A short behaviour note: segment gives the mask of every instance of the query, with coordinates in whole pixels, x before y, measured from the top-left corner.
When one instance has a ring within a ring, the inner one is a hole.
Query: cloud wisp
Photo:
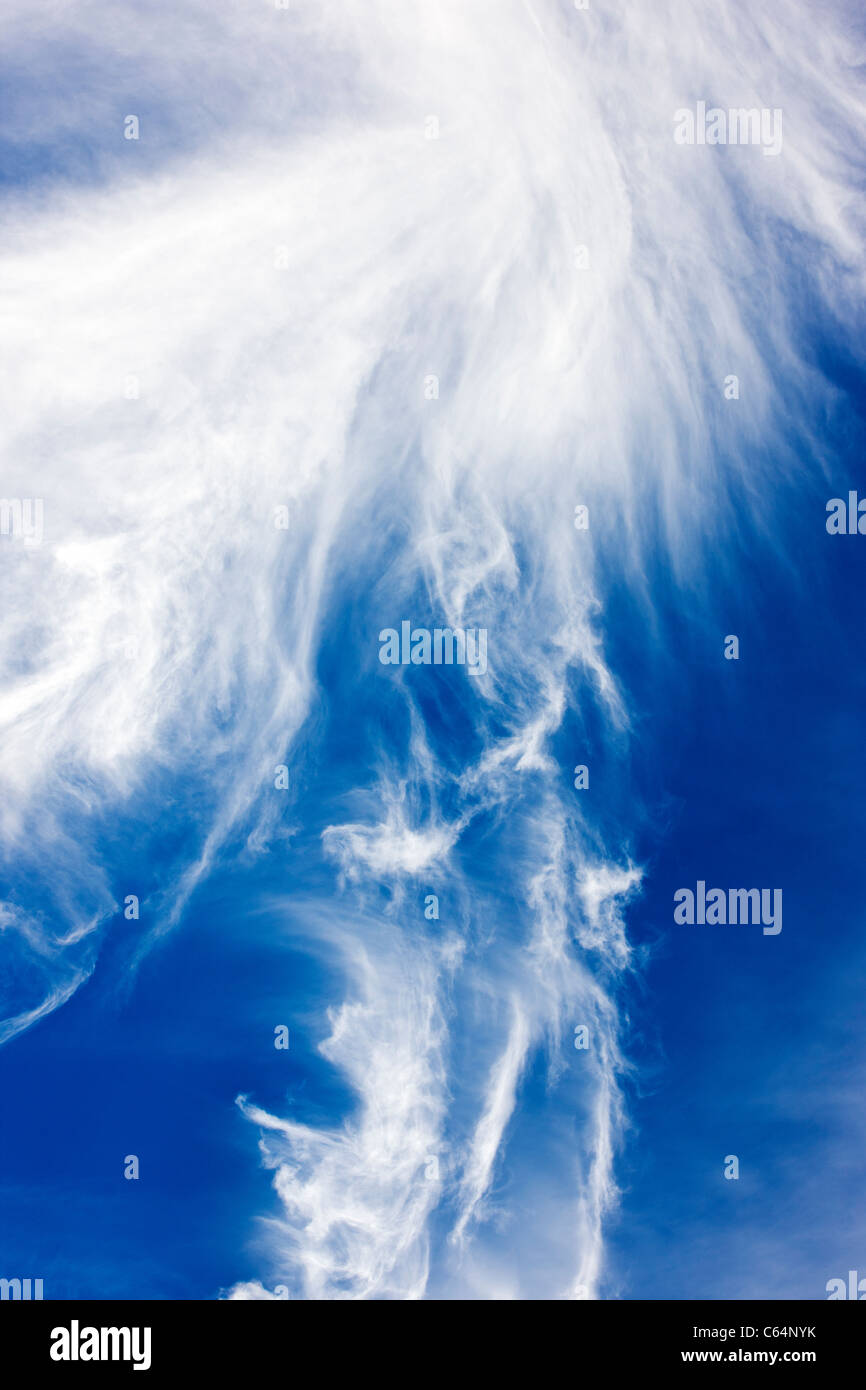
[[[9,329],[3,350],[4,496],[43,499],[45,536],[37,547],[3,535],[0,841],[10,886],[0,922],[10,968],[2,1041],[61,1006],[91,973],[127,890],[142,896],[141,951],[179,922],[196,889],[216,870],[282,852],[287,834],[273,773],[286,765],[294,817],[322,818],[321,853],[331,879],[316,902],[285,900],[286,919],[340,960],[345,996],[334,1002],[321,1055],[349,1084],[358,1105],[326,1126],[287,1121],[244,1097],[242,1111],[258,1127],[282,1213],[270,1232],[273,1269],[290,1267],[294,1295],[308,1298],[595,1297],[603,1271],[603,1218],[616,1196],[614,1156],[623,1132],[621,981],[632,964],[623,911],[640,884],[628,822],[604,831],[560,756],[575,710],[594,708],[611,743],[631,737],[630,699],[607,655],[604,595],[612,573],[650,610],[651,567],[661,552],[675,582],[703,591],[714,516],[741,508],[745,527],[763,528],[755,490],[797,481],[790,432],[802,425],[817,371],[804,357],[787,280],[791,244],[807,245],[816,292],[843,330],[862,291],[862,229],[850,208],[862,101],[853,84],[856,45],[840,6],[819,28],[808,4],[701,12],[683,2],[651,7],[403,0],[222,8],[155,6],[132,36],[95,0],[58,17],[51,53],[90,51],[104,95],[73,115],[77,133],[114,124],[91,179],[10,189],[0,247]],[[674,141],[674,111],[699,101],[784,111],[784,146],[772,160],[750,145],[694,148]],[[380,666],[377,634],[404,621],[488,632],[486,671]],[[179,830],[149,883],[131,889],[119,873],[123,844],[151,845],[167,805]],[[350,722],[362,753],[319,798],[316,777],[331,735]],[[50,145],[66,108],[50,98],[13,121],[18,147]],[[33,10],[12,6],[9,63],[33,50]],[[140,79],[141,150],[121,132]],[[450,919],[423,917],[426,893],[449,900]],[[261,1282],[236,1286],[232,1297],[269,1297]],[[719,456],[720,421],[735,442]],[[123,90],[108,75],[123,55]]]

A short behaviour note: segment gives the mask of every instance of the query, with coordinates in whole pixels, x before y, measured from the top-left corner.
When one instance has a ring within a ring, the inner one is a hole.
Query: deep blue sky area
[[[750,541],[723,526],[712,542],[729,571],[710,607],[727,617],[693,624],[683,602],[670,604],[659,666],[664,698],[654,689],[642,735],[658,778],[658,823],[643,837],[644,891],[630,913],[630,940],[647,951],[645,970],[632,1002],[630,1054],[639,1066],[630,1102],[633,1125],[620,1171],[623,1201],[610,1238],[609,1293],[629,1298],[825,1297],[826,1280],[864,1261],[863,1162],[866,1123],[862,1103],[866,1034],[862,880],[865,825],[862,779],[866,721],[866,658],[862,642],[866,552],[863,536],[829,537],[824,526],[826,499],[866,486],[858,424],[864,395],[855,393],[836,425],[836,458],[828,485],[805,469],[802,483],[766,500],[772,510],[768,544]],[[673,892],[702,878],[709,887],[782,887],[785,923],[779,936],[765,936],[756,927],[674,925]],[[740,661],[722,660],[723,635],[740,635]],[[723,1178],[724,1159],[731,1153],[740,1158],[739,1180]]]
[[[284,1021],[279,998],[287,974],[303,988],[303,962],[250,937],[240,946],[224,926],[231,902],[198,901],[184,927],[147,958],[125,999],[105,995],[108,969],[101,967],[70,1003],[4,1049],[1,1066],[5,1100],[2,1145],[4,1258],[9,1267],[41,1270],[51,1297],[209,1298],[245,1274],[243,1249],[250,1236],[250,1212],[264,1204],[267,1179],[256,1167],[254,1133],[231,1102],[254,1076],[268,1101],[297,1076],[304,1050],[296,1033],[289,1054],[273,1048],[274,1025]],[[126,1154],[139,1155],[141,1179],[129,1182],[122,1174]]]

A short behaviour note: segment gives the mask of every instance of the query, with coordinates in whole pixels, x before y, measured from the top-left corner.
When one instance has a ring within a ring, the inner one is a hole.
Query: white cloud
[[[422,586],[450,623],[484,620],[490,632],[490,670],[467,695],[479,754],[455,775],[414,738],[407,767],[383,766],[379,809],[328,830],[325,840],[348,880],[391,883],[447,863],[464,912],[441,954],[394,919],[355,949],[342,937],[348,991],[323,1052],[358,1092],[359,1115],[330,1131],[277,1123],[257,1109],[287,1220],[281,1231],[308,1297],[418,1297],[441,1276],[431,1265],[431,1221],[440,1190],[418,1173],[448,1130],[451,1086],[463,1097],[445,1194],[476,1241],[463,1275],[476,1296],[531,1296],[534,1276],[509,1269],[470,1214],[496,1208],[497,1163],[520,1115],[521,1078],[544,1048],[554,1057],[579,1009],[595,1024],[599,1047],[579,1084],[548,1062],[582,1118],[570,1158],[557,1133],[537,1149],[538,1173],[573,1199],[569,1240],[551,1264],[561,1292],[597,1285],[620,1118],[618,1010],[584,957],[593,950],[613,976],[629,961],[620,908],[639,877],[582,822],[552,748],[575,676],[600,697],[616,737],[629,727],[629,711],[606,660],[598,577],[611,567],[650,608],[647,556],[663,547],[676,580],[700,587],[703,559],[728,508],[770,483],[751,447],[783,417],[793,429],[816,376],[799,354],[786,290],[787,234],[810,239],[812,280],[842,324],[862,289],[861,232],[850,199],[863,112],[843,20],[804,3],[697,11],[684,0],[649,7],[451,0],[347,0],[339,5],[151,5],[133,21],[104,0],[52,10],[50,45],[32,5],[11,5],[6,61],[47,73],[86,43],[103,78],[77,107],[61,92],[13,113],[16,136],[52,147],[65,130],[104,151],[93,183],[10,197],[0,247],[8,305],[0,374],[3,496],[44,498],[45,542],[28,550],[3,536],[0,844],[8,861],[39,879],[63,926],[15,934],[51,970],[5,1028],[16,1032],[66,1000],[92,967],[100,926],[117,910],[102,847],[104,824],[118,818],[145,841],[163,778],[198,838],[153,905],[157,930],[174,923],[240,823],[263,846],[277,819],[260,793],[292,749],[312,704],[326,606],[359,584],[381,598],[388,622]],[[724,103],[784,108],[784,153],[682,148],[671,139],[674,109],[715,92]],[[483,811],[522,828],[525,843],[509,864],[522,916],[506,939],[459,849]],[[729,474],[712,464],[728,372],[741,377]],[[465,957],[466,1022],[450,1014],[444,981]],[[138,77],[144,130],[140,150],[119,135]],[[449,1032],[469,1045],[464,1076],[450,1072]],[[591,504],[590,531],[574,532],[574,505]],[[519,803],[531,778],[542,808],[535,817]],[[526,1215],[517,1249],[545,1236]],[[289,531],[273,527],[274,506],[289,506]],[[455,814],[434,804],[444,788],[460,802]],[[796,473],[781,443],[777,466]]]

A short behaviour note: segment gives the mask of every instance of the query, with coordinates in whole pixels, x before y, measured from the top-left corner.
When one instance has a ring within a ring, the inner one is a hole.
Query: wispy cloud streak
[[[683,0],[654,6],[399,0],[291,5],[145,6],[147,23],[119,25],[113,6],[94,0],[61,12],[37,73],[86,46],[105,84],[73,115],[62,94],[12,113],[16,148],[48,148],[69,119],[80,141],[100,130],[93,167],[35,191],[15,185],[0,246],[9,326],[0,376],[4,495],[45,499],[45,541],[33,549],[3,537],[0,835],[11,886],[2,926],[14,969],[3,1039],[62,1005],[91,970],[125,891],[142,895],[141,948],[180,921],[194,892],[216,869],[282,852],[288,835],[273,770],[289,767],[293,813],[326,816],[320,841],[330,880],[314,910],[285,896],[285,916],[342,962],[345,997],[334,1003],[321,1055],[350,1084],[358,1108],[328,1126],[286,1121],[246,1098],[282,1210],[273,1232],[273,1268],[292,1267],[295,1294],[309,1298],[594,1296],[603,1270],[603,1218],[616,1196],[614,1157],[623,1128],[620,984],[632,961],[623,911],[639,884],[627,822],[603,832],[589,795],[574,791],[561,740],[580,708],[596,708],[610,743],[629,741],[632,711],[608,656],[603,598],[613,575],[651,611],[650,569],[662,553],[676,581],[701,588],[715,516],[736,507],[761,527],[754,490],[798,475],[788,439],[814,386],[787,293],[790,244],[808,244],[813,284],[843,331],[862,292],[862,227],[852,208],[864,105],[853,84],[857,50],[843,7],[696,8]],[[412,619],[488,628],[489,672],[473,681],[456,668],[425,686],[376,663],[378,629]],[[700,98],[784,109],[784,152],[679,147],[672,138],[674,110]],[[132,887],[116,878],[122,841],[148,845],[168,799],[185,828],[150,882]],[[319,802],[314,792],[329,734],[351,722],[363,756]],[[741,378],[732,457],[720,462],[716,441],[727,373]],[[8,64],[38,50],[33,7],[11,6]],[[428,923],[417,904],[436,890],[457,909]],[[123,143],[123,117],[141,104],[142,141]],[[575,505],[590,505],[590,531],[574,530]],[[581,1023],[594,1041],[585,1055],[571,1045]],[[268,1296],[254,1281],[232,1296]]]

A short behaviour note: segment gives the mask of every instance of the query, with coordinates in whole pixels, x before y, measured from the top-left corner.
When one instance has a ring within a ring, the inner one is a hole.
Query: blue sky
[[[751,10],[569,6],[374,0],[340,6],[144,5],[126,14],[95,0],[45,27],[23,4],[11,12],[0,256],[12,323],[2,373],[3,497],[44,503],[44,535],[2,534],[0,905],[0,1275],[44,1279],[46,1297],[370,1299],[822,1298],[827,1280],[864,1266],[862,920],[863,537],[826,534],[826,500],[863,491],[862,216],[855,22],[844,5]],[[782,109],[782,148],[683,146],[672,139],[675,110],[702,101]],[[782,888],[783,930],[674,923],[674,891],[707,886]],[[489,666],[382,664],[380,633],[402,624],[486,630]]]
[[[625,1193],[611,1241],[622,1296],[658,1298],[818,1298],[836,1267],[857,1268],[864,1237],[860,1188],[863,1139],[861,994],[864,966],[859,870],[863,823],[856,750],[863,740],[864,666],[853,631],[864,568],[856,537],[832,538],[823,533],[824,500],[818,487],[805,487],[795,500],[775,500],[785,552],[781,558],[744,545],[717,603],[728,619],[721,627],[742,634],[740,662],[719,672],[717,628],[695,632],[686,612],[671,618],[668,650],[682,659],[668,661],[663,711],[654,704],[648,718],[666,775],[656,788],[660,822],[647,836],[645,891],[630,920],[634,941],[645,944],[650,957],[633,1017],[647,1060],[631,1109],[634,1125],[621,1175]],[[784,928],[778,937],[764,937],[750,928],[669,928],[672,886],[693,885],[699,877],[714,884],[771,882],[784,888]],[[835,421],[834,495],[863,476],[858,441],[863,395],[853,398]],[[721,1159],[731,1152],[740,1156],[740,1181],[724,1181]]]

